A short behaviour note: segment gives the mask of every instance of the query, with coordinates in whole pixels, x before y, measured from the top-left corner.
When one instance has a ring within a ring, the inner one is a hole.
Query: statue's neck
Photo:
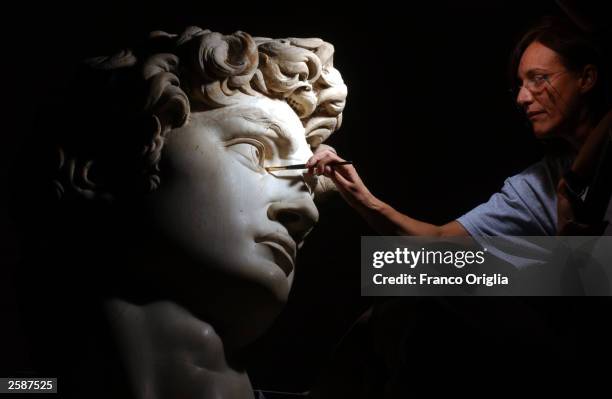
[[[244,399],[254,397],[248,377],[244,370],[237,370],[235,366],[228,363],[222,340],[210,325],[198,319],[181,307],[171,302],[159,302],[140,306],[118,299],[111,299],[106,304],[106,309],[117,346],[135,399],[195,398],[201,399],[214,398]]]

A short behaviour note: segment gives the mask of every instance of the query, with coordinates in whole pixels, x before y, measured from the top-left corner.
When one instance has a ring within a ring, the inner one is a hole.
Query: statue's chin
[[[212,325],[222,338],[225,345],[237,348],[244,346],[261,336],[272,324],[286,304],[292,283],[294,272],[287,259],[280,257],[285,263],[277,264],[275,253],[265,245],[255,245],[252,250],[245,250],[238,246],[234,248],[227,248],[227,255],[223,258],[216,253],[211,254],[191,251],[184,246],[171,245],[172,241],[162,236],[161,240],[147,240],[145,248],[132,252],[129,259],[130,269],[122,269],[122,273],[131,275],[130,281],[138,282],[136,289],[134,284],[126,284],[118,296],[128,301],[141,305],[149,302],[166,300],[177,304],[199,319]],[[142,291],[146,291],[140,301],[137,295]]]
[[[273,323],[286,304],[292,280],[281,273],[275,274],[273,279],[266,279],[266,273],[258,273],[257,278],[231,273],[225,273],[221,270],[212,268],[203,272],[202,278],[178,279],[174,274],[174,282],[167,281],[171,286],[166,295],[161,295],[169,300],[178,304],[199,319],[212,325],[222,339],[225,346],[235,350],[248,344],[263,334]]]

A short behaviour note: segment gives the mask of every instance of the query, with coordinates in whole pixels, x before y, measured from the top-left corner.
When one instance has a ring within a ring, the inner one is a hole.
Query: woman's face
[[[170,132],[162,150],[160,187],[147,200],[148,219],[153,221],[153,229],[160,239],[152,250],[161,268],[166,269],[167,278],[190,310],[204,317],[216,327],[230,334],[235,330],[264,329],[277,314],[286,300],[293,280],[297,249],[318,219],[318,212],[313,201],[313,180],[301,170],[267,172],[263,167],[304,163],[313,155],[306,139],[302,123],[286,102],[262,97],[249,97],[241,100],[239,104],[209,111],[192,113],[188,126]]]
[[[542,138],[557,134],[564,128],[566,123],[575,116],[581,101],[579,78],[576,73],[568,70],[564,67],[558,54],[549,48],[538,42],[533,42],[525,50],[521,58],[517,72],[519,81],[522,85],[518,93],[516,100],[519,106],[523,109],[531,123],[535,134],[538,138]]]

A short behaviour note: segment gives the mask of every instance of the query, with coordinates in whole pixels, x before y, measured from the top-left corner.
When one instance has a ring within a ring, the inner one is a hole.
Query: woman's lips
[[[527,117],[530,119],[534,119],[535,118],[539,115],[545,114],[545,111],[532,111],[527,113]]]
[[[294,269],[295,260],[297,251],[295,242],[288,236],[278,233],[274,233],[264,236],[257,240],[258,243],[268,246],[272,251],[274,255],[274,262],[282,269],[287,277]]]

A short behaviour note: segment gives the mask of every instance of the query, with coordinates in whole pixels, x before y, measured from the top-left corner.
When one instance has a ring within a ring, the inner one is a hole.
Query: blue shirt
[[[504,236],[511,242],[516,244],[523,242],[519,236],[551,236],[556,235],[557,225],[557,198],[556,187],[563,174],[571,167],[571,159],[548,156],[518,174],[506,179],[500,192],[493,194],[487,202],[480,205],[456,219],[468,232],[477,241],[482,245],[490,242],[485,238],[493,236]],[[546,259],[547,252],[534,247],[531,256],[525,258],[523,245],[521,257],[499,248],[489,246],[491,253],[519,268],[527,267],[541,263],[540,259]],[[606,212],[605,220],[612,221],[612,200]],[[607,227],[603,235],[610,235],[612,231],[612,224]]]
[[[541,236],[555,235],[557,227],[557,200],[556,187],[563,174],[571,165],[570,160],[551,156],[545,158],[526,169],[522,172],[506,179],[500,192],[496,193],[485,203],[478,206],[456,220],[474,237],[481,236]]]

